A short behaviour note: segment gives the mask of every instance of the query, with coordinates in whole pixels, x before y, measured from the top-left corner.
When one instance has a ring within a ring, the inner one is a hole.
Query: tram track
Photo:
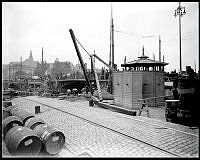
[[[144,144],[161,151],[176,157],[184,157],[184,155],[180,154],[178,154],[169,150],[164,149],[155,145],[152,145],[152,144],[136,138],[121,132],[114,129],[101,124],[95,122],[80,116],[58,108],[54,107],[53,107],[50,105],[40,102],[36,100],[33,100],[22,97],[25,99],[45,106],[59,111],[70,115],[83,120],[86,121],[86,122],[99,127],[109,130],[115,133],[123,136],[127,138],[132,140],[137,141]],[[157,128],[163,128],[163,126],[155,125],[159,127]],[[189,133],[185,132],[180,131],[183,132],[181,133],[187,134]],[[134,119],[134,120],[139,121],[141,120]],[[165,128],[164,126],[164,129],[168,129],[166,126]],[[179,130],[176,130],[174,131],[179,132]],[[142,121],[145,123],[148,123],[146,122]],[[154,125],[156,124],[152,124],[150,125]],[[168,128],[170,129],[172,129],[172,128]]]

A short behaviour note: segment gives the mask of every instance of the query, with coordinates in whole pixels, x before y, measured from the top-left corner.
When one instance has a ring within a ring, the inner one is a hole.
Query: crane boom
[[[95,54],[92,55],[96,58],[110,69],[113,71],[114,69],[108,64]]]
[[[69,29],[69,31],[71,35],[72,40],[74,44],[75,49],[77,53],[77,55],[79,59],[83,72],[85,77],[88,88],[91,94],[93,95],[93,91],[89,80],[87,75],[83,60],[79,50],[78,45],[77,45],[75,36],[72,29]]]

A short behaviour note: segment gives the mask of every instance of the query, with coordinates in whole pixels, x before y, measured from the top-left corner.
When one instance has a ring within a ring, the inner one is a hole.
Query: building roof
[[[120,65],[122,66],[120,67],[149,67],[160,66],[164,66],[169,64],[164,62],[163,62],[150,59],[149,58],[148,56],[144,55],[144,50],[143,48],[143,52],[142,56],[138,57],[138,60],[131,61]]]
[[[132,61],[131,61],[124,64],[121,64],[122,67],[133,67],[142,66],[146,67],[159,66],[164,66],[169,64],[167,63],[158,61],[149,59],[140,59]]]

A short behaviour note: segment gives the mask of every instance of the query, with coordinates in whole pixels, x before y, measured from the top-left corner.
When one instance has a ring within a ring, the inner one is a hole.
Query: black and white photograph
[[[199,71],[199,2],[56,2],[40,1],[42,2],[2,2],[2,158],[24,157],[37,158],[49,157],[56,158],[168,158],[199,158]]]

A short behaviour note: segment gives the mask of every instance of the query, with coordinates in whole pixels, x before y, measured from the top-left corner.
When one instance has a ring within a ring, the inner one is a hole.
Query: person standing
[[[178,100],[179,98],[177,87],[175,86],[173,90],[173,96],[174,100]]]

